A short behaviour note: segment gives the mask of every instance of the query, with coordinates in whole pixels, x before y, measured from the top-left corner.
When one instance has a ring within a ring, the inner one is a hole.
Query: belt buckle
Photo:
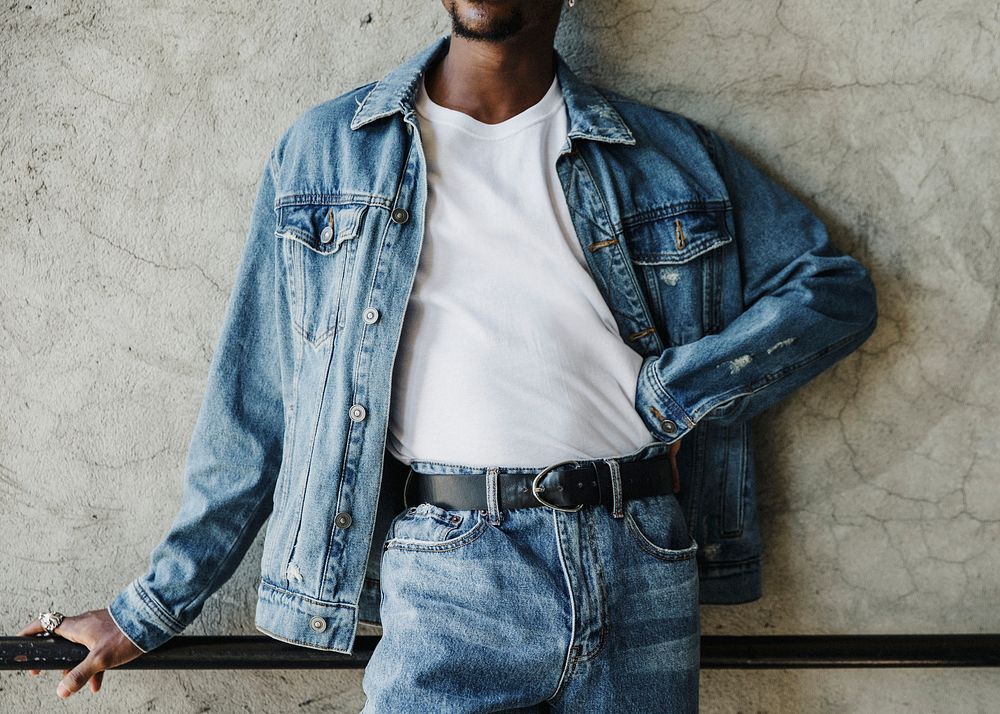
[[[550,471],[559,466],[570,464],[579,465],[578,461],[570,459],[552,464],[544,468],[533,478],[532,485],[532,494],[539,503],[553,509],[565,512],[575,512],[581,510],[584,504],[580,504],[571,508],[565,508],[544,499],[538,494],[545,489],[539,485],[540,480]]]

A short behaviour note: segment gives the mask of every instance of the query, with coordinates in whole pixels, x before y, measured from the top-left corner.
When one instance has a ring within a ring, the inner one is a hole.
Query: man
[[[91,655],[63,679],[60,696],[100,683],[104,669],[122,664],[180,633],[233,571],[268,516],[256,621],[262,633],[303,646],[350,653],[358,622],[382,623],[383,634],[363,677],[367,711],[697,711],[701,602],[734,603],[759,598],[760,545],[749,420],[857,348],[876,327],[875,290],[864,267],[832,246],[820,220],[713,132],[692,120],[587,84],[570,71],[553,47],[560,2],[445,0],[453,30],[376,82],[357,87],[302,114],[277,142],[264,168],[247,238],[188,457],[182,506],[149,565],[106,609],[29,624],[20,634],[51,631],[89,646]]]

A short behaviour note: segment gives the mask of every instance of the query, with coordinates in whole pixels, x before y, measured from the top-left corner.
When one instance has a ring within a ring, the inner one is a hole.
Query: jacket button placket
[[[380,280],[393,280],[384,276],[386,270],[403,271],[415,270],[420,248],[408,243],[402,238],[412,229],[416,246],[420,244],[422,222],[411,219],[423,217],[410,211],[406,206],[424,206],[424,175],[420,150],[409,150],[399,170],[399,181],[395,204],[389,211],[389,237],[386,242],[387,252],[381,256],[376,267],[376,286],[381,284]],[[388,387],[391,373],[383,370],[383,364],[371,360],[371,354],[389,353],[398,336],[399,320],[392,320],[390,330],[364,330],[359,346],[357,379],[359,383],[365,383],[369,392],[376,386],[366,383],[373,378]],[[405,310],[406,302],[402,291],[382,292],[384,303],[376,307],[370,304],[362,308],[360,317],[365,325],[383,324],[387,315]],[[346,538],[347,533],[356,530],[352,525],[363,515],[368,516],[369,504],[361,499],[352,504],[342,500],[333,521],[340,534]],[[347,598],[360,590],[365,573],[364,566],[355,572],[347,570],[355,551],[345,546],[344,556],[337,561],[344,574],[356,572],[358,581],[338,580],[333,597]],[[365,429],[368,438],[358,440],[362,449],[375,445],[369,442],[380,429],[386,416],[385,410],[378,410],[379,402],[374,402],[377,411],[373,413],[379,422],[374,429]],[[347,407],[349,418],[356,423],[365,422],[370,416],[366,405],[356,402]],[[358,451],[347,458],[356,464],[362,453]],[[367,483],[357,483],[356,488],[359,492],[367,487]],[[413,141],[417,141],[411,125],[406,121]],[[366,548],[360,558],[367,559]],[[369,374],[369,369],[374,369],[377,374]],[[359,541],[366,534],[359,534]],[[380,457],[384,450],[379,447]]]

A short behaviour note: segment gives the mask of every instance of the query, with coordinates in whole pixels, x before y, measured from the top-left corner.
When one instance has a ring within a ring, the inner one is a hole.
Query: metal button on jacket
[[[379,318],[379,312],[375,307],[370,307],[364,310],[363,317],[364,321],[368,324],[372,324],[376,322]]]
[[[405,223],[409,217],[408,211],[404,208],[399,207],[392,210],[391,215],[391,219],[395,222],[399,224]]]
[[[366,411],[363,405],[359,404],[356,404],[350,407],[349,413],[352,420],[360,422],[365,419],[366,415]]]
[[[310,619],[310,627],[313,631],[320,632],[324,631],[326,629],[327,625],[325,618],[319,616],[315,616]]]
[[[666,433],[671,434],[676,433],[678,428],[676,422],[670,419],[666,419],[661,422],[663,429]]]
[[[333,228],[329,226],[325,226],[321,232],[320,237],[321,242],[326,243],[330,242],[333,237]]]
[[[350,513],[345,511],[337,514],[335,518],[335,523],[337,527],[344,528],[349,528],[353,521],[352,517]]]

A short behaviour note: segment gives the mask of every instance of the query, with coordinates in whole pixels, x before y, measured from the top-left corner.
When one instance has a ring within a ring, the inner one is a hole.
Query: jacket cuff
[[[651,433],[657,440],[667,443],[671,443],[681,438],[695,426],[695,422],[665,388],[654,371],[658,360],[658,355],[651,355],[644,358],[639,371],[636,389],[635,408]]]
[[[181,632],[183,628],[180,624],[167,619],[166,609],[136,581],[132,581],[127,587],[118,594],[106,609],[115,623],[123,633],[134,645],[145,653],[154,649]]]

